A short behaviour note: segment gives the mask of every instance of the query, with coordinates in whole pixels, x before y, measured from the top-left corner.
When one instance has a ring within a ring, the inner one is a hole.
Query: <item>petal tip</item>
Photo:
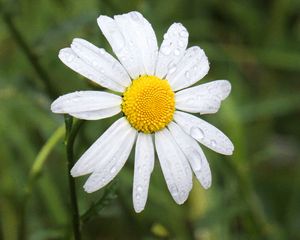
[[[172,196],[175,201],[178,205],[180,205],[184,204],[188,197],[189,193],[189,191],[185,192],[184,192],[177,194],[172,194]]]
[[[54,113],[64,113],[62,107],[57,101],[59,98],[57,99],[53,102],[52,103],[50,106],[50,110]]]
[[[222,83],[221,87],[223,96],[222,100],[223,100],[228,97],[231,91],[232,87],[231,83],[227,80],[221,80],[221,85]]]
[[[80,176],[80,175],[77,169],[73,167],[70,172],[70,173],[72,177],[76,177]]]
[[[202,187],[206,190],[208,190],[211,186],[211,181],[206,181],[208,182],[201,183]]]
[[[136,205],[138,204],[134,204],[134,209],[136,213],[141,213],[144,209],[144,207],[138,206]]]
[[[66,64],[72,62],[75,58],[76,57],[71,48],[67,47],[69,48],[64,48],[60,50],[58,56],[61,61]]]
[[[109,21],[113,21],[113,19],[109,17],[104,15],[101,15],[97,18],[97,22],[100,28],[101,28],[101,25],[106,22]]]
[[[234,150],[234,146],[232,142],[229,140],[230,141],[230,145],[228,146],[226,150],[225,155],[233,155]]]
[[[94,189],[94,187],[90,185],[85,184],[83,187],[85,192],[90,193],[92,193],[96,191],[98,189]]]

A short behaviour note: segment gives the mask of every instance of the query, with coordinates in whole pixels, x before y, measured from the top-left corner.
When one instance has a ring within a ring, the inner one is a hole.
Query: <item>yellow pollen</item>
[[[132,81],[132,84],[128,87],[124,93],[122,105],[122,110],[130,124],[136,129],[145,133],[151,133],[160,130],[166,126],[172,121],[175,108],[175,100],[174,93],[171,88],[167,80],[163,80],[155,76],[150,76],[146,75],[138,78]]]

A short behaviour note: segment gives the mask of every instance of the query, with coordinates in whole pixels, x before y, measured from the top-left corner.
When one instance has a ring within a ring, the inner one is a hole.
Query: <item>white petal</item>
[[[136,212],[141,212],[144,208],[147,200],[150,177],[153,170],[154,164],[154,148],[152,139],[152,135],[148,134],[140,133],[139,132],[136,144],[135,155],[134,171],[133,190],[133,202],[134,208]]]
[[[153,75],[156,61],[158,48],[155,34],[150,23],[138,12],[130,12],[129,14],[117,15],[113,19],[106,16],[100,16],[97,20],[99,26],[104,35],[107,39],[116,55],[128,72],[130,76],[134,79],[143,74]]]
[[[105,166],[116,152],[126,138],[127,137],[126,133],[132,129],[125,117],[118,120],[110,126],[84,154],[81,157],[74,166],[71,171],[71,176],[75,177],[88,174],[94,171],[98,165]]]
[[[222,100],[224,100],[229,94],[231,90],[231,85],[228,81],[224,80],[218,80],[212,82],[193,87],[177,92],[175,96],[176,98],[176,109],[177,109],[194,113],[206,114],[209,113],[214,113],[218,111]]]
[[[98,164],[95,170],[88,179],[84,185],[84,188],[86,192],[90,193],[98,190],[107,184],[117,175],[124,165],[128,158],[134,143],[137,131],[131,127],[124,133],[125,138],[123,138],[121,142],[117,145],[111,146],[112,150],[109,156],[105,156],[106,161],[104,165],[104,163]],[[113,144],[115,143],[110,143]]]
[[[107,79],[107,81],[113,81],[125,87],[127,87],[131,84],[131,80],[123,66],[113,57],[103,49],[97,47],[91,43],[83,39],[75,38],[71,45],[72,50],[86,63],[91,66]]]
[[[52,103],[51,108],[52,112],[57,113],[64,113],[90,111],[108,108],[118,106],[121,104],[122,100],[120,96],[113,94],[105,92],[97,91],[78,91],[72,93],[66,94],[58,98]]]
[[[78,91],[61,96],[52,103],[51,108],[52,112],[57,113],[67,113],[73,116],[81,119],[92,120],[102,119],[108,117],[115,115],[121,111],[120,105],[122,101],[121,97],[113,94],[104,92],[96,91]]]
[[[219,130],[215,127],[203,120],[190,114],[185,113],[176,111],[174,115],[174,119],[178,124],[185,132],[204,145],[209,148],[219,153],[226,155],[230,155],[233,153],[234,147],[231,141]]]
[[[132,48],[138,56],[137,60],[141,60],[140,65],[141,71],[139,75],[147,74],[148,75],[153,75],[154,73],[156,61],[157,59],[158,49],[156,36],[151,25],[140,13],[135,11],[136,12],[131,12],[127,14],[120,15],[114,16],[115,20],[122,32],[130,46],[132,43]]]
[[[159,50],[158,58],[156,66],[156,76],[163,78],[168,74],[175,72],[177,68],[177,65],[182,58],[185,52],[188,42],[188,33],[186,29],[182,24],[178,23],[173,23],[169,28],[167,32],[164,36],[164,39]]]
[[[208,73],[209,69],[209,63],[207,58],[204,52],[201,48],[197,47],[192,47],[187,49],[184,56],[178,64],[178,65],[174,71],[168,73],[167,78],[173,90],[176,91],[192,85],[204,77]]]
[[[192,175],[190,167],[184,155],[169,132],[167,128],[155,133],[155,144],[157,153],[164,176],[169,190],[172,196],[176,203],[181,204],[185,202],[192,187]]]
[[[60,60],[66,65],[70,68],[76,72],[89,79],[106,88],[113,90],[113,91],[122,92],[125,90],[125,87],[117,83],[106,78],[101,72],[97,70],[93,67],[88,64],[79,57],[76,54],[71,48],[65,48],[60,50],[59,55]]]
[[[206,189],[210,187],[212,178],[211,177],[211,173],[209,165],[205,156],[202,150],[197,142],[191,137],[182,130],[176,123],[172,122],[168,125],[168,127],[173,137],[180,148],[185,155],[189,162],[197,178],[203,187]]]

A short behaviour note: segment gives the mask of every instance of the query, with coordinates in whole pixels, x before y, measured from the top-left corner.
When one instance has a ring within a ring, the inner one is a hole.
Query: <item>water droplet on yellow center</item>
[[[155,76],[149,76],[145,75],[133,80],[131,85],[127,88],[123,95],[122,110],[130,124],[136,129],[145,133],[150,133],[158,131],[162,129],[168,125],[172,121],[175,108],[175,96],[167,80],[163,80]]]

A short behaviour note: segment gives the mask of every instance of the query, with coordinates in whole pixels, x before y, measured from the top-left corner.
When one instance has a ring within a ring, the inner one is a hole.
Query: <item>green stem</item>
[[[74,164],[74,157],[73,148],[76,136],[79,130],[83,123],[83,121],[78,120],[73,125],[73,118],[69,116],[65,116],[66,136],[65,142],[67,158],[68,172],[68,177],[70,193],[71,209],[72,221],[74,238],[75,240],[79,240],[81,239],[80,230],[80,219],[77,200],[75,181],[73,177],[69,174]]]
[[[57,144],[63,137],[65,133],[65,130],[63,125],[62,125],[53,133],[41,149],[35,159],[29,174],[29,179],[25,187],[24,196],[22,200],[20,211],[21,212],[20,217],[21,215],[20,222],[20,232],[19,239],[24,239],[26,235],[26,208],[28,201],[29,198],[32,192],[32,189],[36,179],[40,176],[41,173],[48,156]]]
[[[63,137],[65,133],[65,129],[64,125],[63,125],[56,129],[56,130],[41,149],[36,158],[35,159],[29,174],[29,180],[28,184],[26,188],[26,192],[30,193],[32,189],[32,186],[34,181],[40,174],[49,154],[50,154],[52,150],[56,145]]]

